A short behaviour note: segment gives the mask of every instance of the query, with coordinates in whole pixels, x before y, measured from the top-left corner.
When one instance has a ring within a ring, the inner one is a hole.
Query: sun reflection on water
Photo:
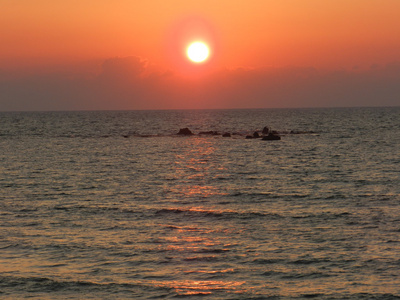
[[[173,188],[171,188],[171,191],[177,194],[181,194],[182,196],[195,197],[206,198],[210,197],[214,195],[227,195],[227,193],[221,191],[217,188],[210,185],[183,185],[181,186],[177,186]],[[193,179],[193,177],[188,177],[189,179]],[[202,175],[198,175],[196,176],[200,176]]]
[[[174,162],[166,176],[170,184],[164,186],[164,192],[171,201],[179,203],[182,200],[193,203],[216,196],[223,196],[228,194],[224,187],[219,184],[218,180],[222,173],[226,171],[220,160],[220,156],[217,152],[215,144],[219,140],[201,137],[183,137],[179,139],[179,146],[174,151]]]
[[[160,239],[159,250],[168,257],[167,262],[172,269],[171,280],[153,282],[154,285],[173,289],[179,295],[185,296],[196,295],[208,295],[229,290],[233,293],[245,293],[244,281],[228,279],[228,275],[237,272],[227,264],[220,264],[234,247],[227,238],[232,232],[218,223],[212,221],[234,212],[218,205],[218,199],[223,199],[227,192],[217,179],[222,173],[226,171],[220,162],[215,144],[219,140],[199,137],[181,137],[179,150],[175,155],[175,160],[168,176],[170,184],[165,187],[166,193],[173,205],[162,210],[169,219],[159,226],[165,229],[165,234]],[[183,272],[185,280],[174,280],[174,275],[181,277]]]
[[[245,291],[238,288],[246,282],[242,281],[228,281],[206,280],[175,280],[177,281],[172,281],[160,283],[155,283],[160,287],[166,287],[174,289],[179,295],[207,295],[211,294],[216,291],[230,290],[236,293],[244,293]]]
[[[224,238],[227,234],[227,229],[203,227],[194,224],[191,226],[174,226],[160,225],[166,227],[171,227],[170,235],[164,236],[159,250],[166,254],[170,259],[171,263],[176,263],[172,266],[175,273],[171,274],[171,280],[157,281],[150,282],[151,284],[160,287],[173,289],[175,293],[182,296],[197,295],[209,295],[214,293],[228,291],[231,293],[246,293],[245,281],[224,280],[229,274],[233,274],[237,271],[226,264],[219,264],[218,261],[226,255],[231,249],[233,245],[229,244],[229,241]],[[181,279],[182,276],[189,278],[185,280],[172,280],[177,273]]]

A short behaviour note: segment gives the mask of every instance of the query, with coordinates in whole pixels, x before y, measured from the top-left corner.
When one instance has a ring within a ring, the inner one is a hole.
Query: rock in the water
[[[253,134],[253,138],[259,138],[260,136],[258,132],[256,130]]]
[[[263,137],[262,140],[279,140],[282,138],[279,135],[271,133],[267,134],[269,135]]]
[[[229,133],[225,133],[221,136],[224,137],[231,137],[231,134]]]
[[[249,135],[246,135],[246,139],[253,139],[253,136]]]
[[[200,134],[198,135],[216,135],[220,134],[216,131],[203,131],[198,133]]]
[[[189,128],[183,128],[179,130],[178,135],[193,135],[193,134]]]
[[[268,127],[264,127],[262,131],[262,134],[267,135],[269,134],[270,129]]]

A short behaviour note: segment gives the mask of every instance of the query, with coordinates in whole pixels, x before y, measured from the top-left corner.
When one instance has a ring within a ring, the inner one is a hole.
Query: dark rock
[[[262,140],[279,140],[282,138],[278,135],[273,133],[269,133],[268,135],[263,137]]]
[[[229,133],[225,133],[221,136],[224,137],[231,137],[231,134]]]
[[[246,139],[253,139],[253,136],[249,135],[248,136],[247,134]]]
[[[193,134],[190,129],[186,128],[183,128],[179,130],[178,135],[193,135]]]
[[[253,138],[260,138],[260,136],[258,132],[257,131],[253,133]]]
[[[288,133],[293,134],[314,134],[318,132],[312,131],[302,131],[292,130]]]
[[[203,131],[198,134],[200,135],[216,135],[220,134],[216,131]]]
[[[264,127],[262,131],[262,134],[267,135],[269,134],[270,129],[268,127]]]

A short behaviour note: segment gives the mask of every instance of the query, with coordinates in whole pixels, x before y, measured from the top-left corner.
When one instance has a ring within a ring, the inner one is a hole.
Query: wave
[[[326,212],[322,212],[318,214],[312,214],[296,215],[291,217],[294,219],[320,219],[327,220],[345,218],[351,217],[354,216],[350,213],[348,212],[336,213]]]
[[[225,209],[214,209],[201,206],[169,207],[157,208],[144,206],[128,207],[95,206],[85,205],[56,205],[51,209],[58,211],[64,211],[70,213],[74,213],[88,215],[109,214],[121,215],[133,215],[139,218],[144,218],[175,217],[177,216],[182,217],[208,218],[223,219],[282,219],[286,218],[294,220],[338,220],[342,219],[355,222],[358,224],[358,220],[357,216],[349,212],[331,212],[323,211],[319,213],[299,213],[284,215],[272,212],[258,211],[245,211]],[[37,211],[26,210],[18,212],[30,213],[32,212],[36,213]]]
[[[280,215],[271,213],[253,212],[245,212],[230,210],[213,210],[195,207],[190,208],[166,208],[160,209],[155,212],[156,215],[179,215],[191,217],[204,217],[208,218],[229,219],[245,219],[268,218],[283,218]]]
[[[264,276],[269,277],[277,277],[281,279],[287,280],[304,279],[314,279],[325,278],[335,276],[327,273],[316,272],[304,273],[294,273],[275,271],[267,271],[261,274]]]
[[[234,285],[224,281],[213,281],[207,280],[202,282],[196,281],[196,285],[192,285],[192,281],[187,281],[149,280],[141,282],[129,283],[101,283],[88,281],[58,280],[45,277],[28,277],[8,276],[0,275],[0,293],[2,299],[31,298],[35,299],[52,297],[66,299],[139,299],[152,299],[159,298],[165,299],[196,296],[201,296],[213,294],[219,299],[310,299],[335,300],[344,299],[367,300],[371,299],[378,300],[400,300],[400,294],[384,293],[351,293],[345,291],[341,293],[325,293],[321,291],[316,293],[301,293],[290,297],[277,294],[273,295],[260,292],[253,293],[249,290],[237,290],[238,283],[234,282]],[[265,272],[263,276],[282,276],[282,279],[292,280],[315,279],[321,278],[321,274],[317,273],[297,274],[285,276],[283,272]]]
[[[282,218],[282,216],[278,214],[249,211],[243,211],[210,209],[199,207],[187,207],[183,208],[179,207],[169,207],[156,209],[156,208],[149,207],[126,208],[102,206],[68,205],[70,206],[56,205],[52,209],[59,211],[64,211],[70,213],[86,213],[95,214],[110,213],[131,214],[135,214],[139,216],[145,216],[150,217],[151,215],[155,216],[166,215],[181,215],[203,217],[226,218],[237,218],[241,219],[258,218]]]
[[[33,293],[38,292],[54,292],[62,290],[69,290],[73,291],[86,290],[91,290],[95,289],[100,290],[114,290],[119,287],[134,289],[141,288],[141,285],[135,284],[99,283],[87,281],[79,281],[57,280],[45,277],[27,277],[5,276],[0,276],[0,287],[3,292],[9,292],[15,289],[22,292],[24,291]]]

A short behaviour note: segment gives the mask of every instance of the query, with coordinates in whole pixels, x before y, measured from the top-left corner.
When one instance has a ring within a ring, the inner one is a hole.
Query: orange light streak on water
[[[180,295],[207,295],[219,290],[230,290],[236,293],[242,293],[246,290],[238,288],[246,282],[242,281],[224,281],[202,280],[197,281],[193,280],[185,280],[183,281],[174,281],[166,282],[161,284],[157,283],[159,287],[164,287],[173,288]]]

